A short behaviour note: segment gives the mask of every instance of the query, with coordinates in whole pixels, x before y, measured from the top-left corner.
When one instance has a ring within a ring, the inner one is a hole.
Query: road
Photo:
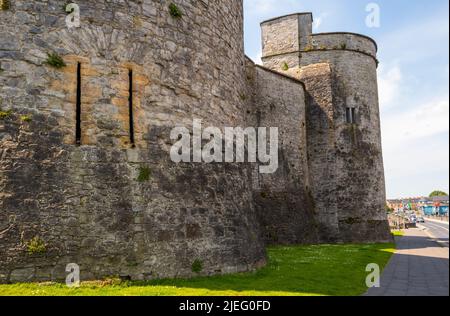
[[[449,224],[444,222],[432,221],[426,220],[426,223],[421,223],[420,225],[426,228],[425,232],[427,233],[433,238],[437,240],[444,246],[448,248],[449,246]]]

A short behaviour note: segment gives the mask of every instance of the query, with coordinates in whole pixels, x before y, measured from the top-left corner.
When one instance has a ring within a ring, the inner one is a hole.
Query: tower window
[[[77,145],[81,145],[81,63],[78,63],[77,68],[77,82],[76,103],[76,143]]]
[[[355,108],[347,107],[346,110],[346,122],[349,124],[356,124],[356,112]]]

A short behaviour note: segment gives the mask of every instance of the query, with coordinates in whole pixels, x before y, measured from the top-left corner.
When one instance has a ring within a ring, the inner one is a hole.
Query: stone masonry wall
[[[303,66],[324,62],[330,63],[333,78],[332,91],[334,113],[333,118],[334,137],[336,141],[335,158],[337,205],[338,210],[340,239],[344,241],[387,241],[391,239],[385,211],[385,190],[384,171],[381,142],[381,133],[377,82],[376,61],[371,57],[361,53],[349,51],[304,52],[301,62]],[[355,108],[356,120],[355,124],[347,124],[346,119],[346,107]]]
[[[309,15],[299,14],[270,20],[262,23],[263,37],[263,62],[266,67],[304,81],[307,95],[306,110],[309,175],[314,197],[317,218],[321,226],[319,230],[321,241],[342,241],[346,242],[373,241],[386,241],[391,240],[384,206],[385,202],[384,172],[381,145],[380,125],[376,69],[378,62],[376,58],[377,44],[368,37],[351,33],[333,33],[313,34],[306,28],[293,27],[295,18],[301,26]],[[286,33],[288,38],[299,37],[294,42],[295,49],[287,52],[285,43],[277,44],[278,38]],[[352,124],[346,123],[346,108],[355,108],[356,122]]]
[[[169,1],[152,0],[134,1],[77,1],[81,10],[81,27],[69,31],[65,24],[64,1],[17,1],[11,1],[11,9],[0,13],[0,104],[3,115],[0,121],[0,282],[60,280],[65,278],[65,265],[73,262],[80,265],[82,281],[114,275],[135,279],[193,276],[192,265],[195,261],[203,263],[202,275],[252,270],[265,263],[265,253],[252,195],[252,166],[241,164],[175,164],[170,159],[170,131],[177,126],[191,127],[193,118],[203,119],[204,126],[242,126],[246,109],[242,96],[245,92],[242,1],[174,1],[183,13],[183,18],[173,18],[168,11]],[[81,63],[81,147],[75,144],[77,63]],[[135,148],[129,143],[128,72],[133,69],[133,92]],[[46,65],[47,53],[58,53],[68,65],[60,70]]]
[[[82,280],[119,276],[126,279],[145,279],[207,275],[254,270],[266,263],[264,245],[271,244],[387,241],[391,239],[384,210],[385,196],[376,71],[376,43],[367,37],[351,33],[312,34],[312,13],[296,14],[262,22],[264,67],[257,66],[245,58],[243,44],[243,0],[174,0],[183,15],[176,18],[169,13],[169,0],[76,1],[81,10],[81,27],[69,30],[66,26],[65,0],[13,0],[10,9],[0,11],[0,283],[10,282],[64,280],[67,263],[80,264]],[[191,127],[193,119],[203,119],[203,127],[279,127],[279,168],[274,175],[261,175],[253,163],[173,163],[169,154],[172,143],[170,133],[175,126]],[[47,63],[51,52],[61,56],[66,65],[58,70]],[[348,124],[345,115],[347,107],[356,108],[356,123]],[[80,136],[77,140],[77,103],[79,96],[81,105]],[[194,272],[193,263],[201,264],[201,272]],[[133,120],[130,126],[130,100],[133,108]]]
[[[303,84],[296,80],[261,67],[251,64],[247,69],[247,75],[254,94],[250,115],[253,119],[252,126],[265,127],[279,127],[279,169],[273,174],[262,174],[256,173],[257,179],[254,184],[254,194],[257,211],[266,241],[270,244],[288,244],[317,243],[317,229],[309,181],[307,159],[305,97]]]
[[[298,76],[306,86],[306,117],[310,119],[306,120],[307,157],[309,176],[316,214],[317,221],[319,222],[319,232],[320,240],[324,242],[335,242],[339,240],[338,209],[336,191],[336,157],[335,153],[336,143],[336,138],[334,134],[334,126],[333,79],[331,69],[329,63],[321,63],[302,67]]]

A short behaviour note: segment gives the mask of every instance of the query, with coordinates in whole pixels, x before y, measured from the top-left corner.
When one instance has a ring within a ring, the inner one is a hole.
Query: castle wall
[[[321,241],[326,242],[335,242],[339,240],[338,206],[336,193],[337,177],[335,149],[336,147],[336,139],[334,131],[334,116],[335,110],[333,101],[333,75],[329,63],[319,63],[302,67],[297,75],[304,83],[306,88],[306,129],[307,157],[309,180],[314,201],[315,214],[319,225],[318,233]]]
[[[305,94],[303,84],[299,81],[258,66],[250,65],[247,69],[249,82],[254,94],[250,114],[253,119],[250,125],[260,127],[279,127],[279,168],[274,174],[264,174],[256,173],[257,180],[254,180],[254,196],[261,227],[267,243],[274,244],[317,243],[317,225],[314,217],[311,193],[308,178],[306,132]]]
[[[380,117],[378,102],[377,74],[376,70],[377,62],[372,56],[353,51],[338,50],[340,51],[313,51],[302,54],[301,65],[305,66],[323,62],[329,62],[333,78],[333,125],[335,142],[335,159],[337,203],[340,239],[344,241],[387,241],[391,239],[386,219],[385,206],[385,188],[383,160],[382,155]],[[355,108],[356,116],[356,124],[347,124],[346,119],[346,107]]]
[[[77,0],[81,10],[81,27],[69,31],[64,22],[66,15],[62,8],[65,1],[17,1],[12,2],[12,9],[0,13],[0,107],[10,114],[0,121],[0,282],[64,279],[66,263],[80,264],[82,280],[115,275],[135,279],[192,276],[193,261],[202,262],[202,275],[252,270],[266,261],[252,194],[252,167],[244,164],[175,164],[170,159],[170,130],[176,126],[191,126],[193,118],[203,119],[204,126],[243,126],[246,107],[242,96],[246,93],[244,70],[242,1],[179,1],[183,18],[172,18],[168,11],[169,2],[156,0],[110,2]],[[75,145],[77,64],[81,63],[81,146]],[[129,142],[128,71],[133,70],[133,92],[135,147]],[[45,63],[48,52],[57,52],[68,65],[56,70]],[[45,247],[37,252],[32,241]]]
[[[351,33],[312,34],[312,14],[296,14],[263,22],[263,59],[266,69],[254,64],[243,56],[243,0],[221,1],[177,1],[183,17],[172,17],[168,11],[169,1],[151,0],[113,2],[80,0],[81,27],[68,30],[65,23],[64,1],[29,1],[15,0],[9,10],[0,13],[0,282],[63,280],[67,263],[80,264],[82,280],[116,276],[137,279],[207,275],[253,270],[265,263],[265,244],[387,241],[391,239],[384,209],[385,198],[376,71],[376,43],[367,37]],[[256,164],[212,163],[175,163],[170,160],[171,130],[179,125],[191,128],[193,119],[203,119],[203,127],[279,127],[279,169],[273,174],[259,174]],[[65,67],[57,70],[46,62],[49,53],[56,53],[64,59]],[[356,122],[346,121],[347,108],[355,108]],[[194,262],[203,267],[199,273],[193,271]],[[130,125],[130,100],[134,119]]]
[[[270,20],[262,23],[263,37],[263,62],[266,67],[301,80],[305,83],[307,99],[306,110],[309,175],[314,197],[317,219],[320,224],[320,237],[322,241],[344,241],[348,242],[369,241],[386,241],[391,239],[384,208],[385,200],[384,173],[381,144],[377,80],[376,69],[378,62],[376,58],[376,43],[368,37],[351,33],[332,33],[312,34],[305,28],[292,27],[296,18],[299,24],[312,22],[308,14],[299,14]],[[277,45],[277,38],[289,33],[288,38],[293,38],[296,31],[298,38],[294,42],[295,50],[287,51],[284,44]],[[346,121],[347,108],[353,108],[356,114],[356,120],[353,124]]]

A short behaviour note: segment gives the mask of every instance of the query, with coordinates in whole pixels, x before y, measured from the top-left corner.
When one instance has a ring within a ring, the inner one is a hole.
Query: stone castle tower
[[[194,263],[202,267],[201,274],[206,275],[252,270],[266,264],[264,246],[268,243],[366,242],[390,240],[384,209],[384,188],[376,78],[376,46],[372,40],[353,34],[311,34],[312,15],[306,14],[294,15],[262,23],[265,67],[258,66],[245,57],[243,45],[243,0],[212,1],[202,0],[173,2],[156,0],[96,1],[79,0],[81,27],[68,29],[66,23],[65,0],[11,0],[0,12],[0,282],[63,280],[67,263],[78,263],[83,280],[115,275],[133,279],[192,276]],[[252,163],[175,164],[170,158],[170,132],[176,126],[191,126],[193,118],[202,119],[205,126],[280,126],[280,167],[274,175],[259,175]]]
[[[309,184],[315,204],[316,217],[319,225],[319,239],[329,241],[375,240],[381,236],[386,236],[385,191],[377,81],[377,44],[371,39],[362,35],[350,33],[312,33],[313,17],[311,13],[300,13],[273,19],[262,23],[263,53],[263,62],[265,67],[299,79],[305,85],[306,141]]]

